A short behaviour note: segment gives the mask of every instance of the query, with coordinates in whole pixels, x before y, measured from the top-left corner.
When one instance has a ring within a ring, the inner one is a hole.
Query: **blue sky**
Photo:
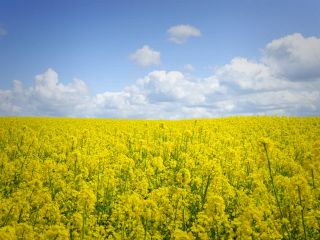
[[[2,103],[0,110],[1,115],[46,115],[89,116],[143,118],[171,118],[212,117],[229,115],[270,114],[303,115],[319,115],[319,76],[317,71],[319,67],[320,9],[320,2],[315,0],[298,1],[294,0],[242,0],[206,1],[184,0],[149,0],[133,1],[81,0],[77,1],[65,0],[48,1],[38,0],[1,0],[0,5],[0,96]],[[268,98],[279,99],[272,103],[257,99],[256,95],[264,95]],[[20,95],[14,92],[15,81],[23,84]],[[306,71],[314,74],[312,81],[306,76]],[[211,89],[207,85],[219,85],[207,92],[203,89]],[[292,70],[293,66],[306,66],[298,70]],[[279,39],[279,44],[270,44]],[[291,99],[300,99],[297,104]],[[198,90],[192,93],[189,88]],[[262,74],[258,79],[257,72]],[[262,83],[263,87],[255,87]],[[199,96],[196,100],[191,96]],[[40,91],[40,84],[44,89]]]

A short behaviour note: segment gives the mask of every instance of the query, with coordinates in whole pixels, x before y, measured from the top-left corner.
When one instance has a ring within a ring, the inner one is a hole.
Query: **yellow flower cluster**
[[[171,121],[45,118],[27,118],[1,117],[0,122],[0,239],[192,239],[320,239],[320,117],[233,117],[221,119],[206,119]]]

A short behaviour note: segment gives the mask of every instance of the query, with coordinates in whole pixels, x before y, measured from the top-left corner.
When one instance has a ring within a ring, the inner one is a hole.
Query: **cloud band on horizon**
[[[59,81],[58,75],[53,69],[49,69],[44,73],[36,76],[34,84],[29,87],[24,87],[20,81],[14,80],[12,89],[0,89],[0,115],[30,115],[92,117],[134,118],[157,119],[161,118],[172,119],[210,117],[216,117],[234,115],[257,115],[261,114],[298,115],[320,115],[320,37],[305,37],[298,33],[274,40],[267,44],[260,59],[255,61],[242,57],[233,58],[229,63],[217,68],[212,75],[200,78],[178,71],[153,71],[120,91],[107,91],[96,94],[91,94],[86,84],[82,80],[74,79],[71,83],[65,84]],[[140,65],[148,66],[150,64],[144,63]],[[141,49],[147,49],[147,45]],[[154,65],[159,61],[153,61]]]

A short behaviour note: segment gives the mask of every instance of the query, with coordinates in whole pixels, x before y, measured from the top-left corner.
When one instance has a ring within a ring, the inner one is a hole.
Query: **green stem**
[[[182,213],[183,227],[184,232],[186,230],[185,217],[185,208],[183,207]]]
[[[270,156],[269,158],[268,150],[266,144],[267,143],[263,143],[264,148],[266,156],[268,163],[268,167],[269,171],[270,179],[272,186],[274,197],[275,195],[277,205],[282,219],[284,218],[284,217],[280,204],[276,190],[274,183],[272,172],[271,165]],[[285,229],[288,234],[289,238],[290,239],[291,239],[290,234],[289,232],[286,224],[284,224]]]
[[[301,191],[299,185],[298,187],[299,199],[300,205],[302,209],[301,210],[301,214],[303,227],[304,233],[304,239],[306,240],[307,238],[306,232],[306,228],[304,218],[304,207],[302,205]]]
[[[209,175],[207,179],[206,186],[205,185],[205,190],[202,197],[202,205],[201,209],[203,210],[206,199],[207,192],[211,181],[211,175]]]
[[[87,212],[86,214],[87,210],[87,201],[84,202],[83,217],[82,228],[81,235],[81,239],[83,240],[84,238],[85,232],[86,218]]]
[[[145,222],[144,231],[144,240],[148,239],[147,238],[147,227],[148,221],[146,218]]]
[[[11,212],[12,212],[13,208],[13,205],[8,212],[6,216],[2,225],[2,227],[7,225],[9,221]]]
[[[269,156],[266,144],[264,142],[263,144],[266,155],[267,160],[268,162],[268,166],[270,178],[271,182],[274,195],[276,199],[277,205],[279,209],[281,217],[283,218],[284,216],[282,210],[280,206],[280,204],[277,193],[275,188],[272,172],[271,166],[271,162]]]

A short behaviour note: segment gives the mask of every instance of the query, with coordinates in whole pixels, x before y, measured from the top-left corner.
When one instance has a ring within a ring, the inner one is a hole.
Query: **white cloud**
[[[33,87],[25,88],[21,82],[16,79],[13,83],[13,90],[5,90],[7,91],[0,90],[0,99],[3,104],[0,105],[0,113],[3,115],[42,115],[77,116],[82,113],[79,108],[89,97],[89,92],[84,82],[78,79],[74,79],[70,84],[64,84],[59,82],[58,75],[53,69],[49,69],[44,73],[36,76]]]
[[[300,34],[296,33],[279,39],[274,40],[265,47],[264,52],[264,56],[262,62],[271,68],[274,74],[288,79],[294,81],[304,81],[313,80],[320,77],[320,39],[315,37],[311,37],[305,38]]]
[[[190,37],[197,37],[201,36],[201,34],[200,30],[190,25],[175,25],[177,26],[173,26],[167,30],[167,32],[169,35],[169,40],[177,44],[182,44],[186,42]]]
[[[216,69],[216,76],[220,79],[225,83],[231,85],[237,86],[242,90],[261,90],[276,89],[280,89],[288,87],[288,83],[286,80],[277,78],[273,76],[271,71],[269,67],[261,63],[257,62],[250,61],[244,58],[233,58],[230,63]]]
[[[181,102],[185,104],[190,104],[194,105],[203,103],[206,99],[206,95],[214,92],[219,89],[219,81],[214,78],[207,78],[196,81],[187,78],[182,72],[176,71],[153,71],[143,78],[138,80],[137,85],[139,89],[144,95],[148,97],[149,101],[154,102]]]
[[[6,35],[7,35],[8,32],[7,31],[5,27],[0,24],[0,37],[2,37]]]
[[[185,66],[184,64],[183,70],[187,72],[191,72],[195,71],[195,67],[191,64],[186,64]]]
[[[199,78],[180,71],[152,71],[132,84],[119,91],[107,91],[92,95],[83,81],[76,79],[69,83],[61,83],[58,75],[53,69],[49,69],[44,73],[36,76],[34,83],[31,87],[25,87],[20,81],[14,80],[12,89],[0,89],[0,115],[35,115],[111,117],[120,118],[165,118],[169,119],[198,117],[215,117],[233,115],[279,114],[284,115],[320,115],[320,74],[313,68],[312,81],[305,71],[306,63],[311,61],[311,66],[317,59],[314,55],[305,51],[301,44],[291,43],[296,41],[297,35],[291,35],[271,42],[266,46],[262,59],[255,61],[239,57],[232,59],[229,63],[215,69],[211,76]],[[294,76],[301,76],[298,78],[290,78],[289,72],[292,62],[292,58],[275,59],[275,55],[270,51],[270,46],[276,46],[280,41],[282,48],[289,48],[283,52],[295,53],[295,60],[299,58],[301,73],[296,72]],[[319,48],[319,38],[306,38],[298,36],[300,42],[312,40],[314,49]],[[272,64],[278,60],[281,67],[277,68]],[[267,62],[266,56],[270,57]]]
[[[250,113],[269,114],[273,113],[277,114],[281,113],[281,115],[287,114],[296,115],[310,115],[319,114],[320,106],[320,94],[319,90],[294,90],[290,89],[286,90],[278,90],[247,94],[237,98],[238,109],[247,114]]]
[[[159,65],[161,61],[160,60],[160,52],[156,51],[148,46],[149,45],[144,45],[142,48],[138,49],[132,54],[128,57],[138,65],[143,67],[147,67],[153,65]]]

